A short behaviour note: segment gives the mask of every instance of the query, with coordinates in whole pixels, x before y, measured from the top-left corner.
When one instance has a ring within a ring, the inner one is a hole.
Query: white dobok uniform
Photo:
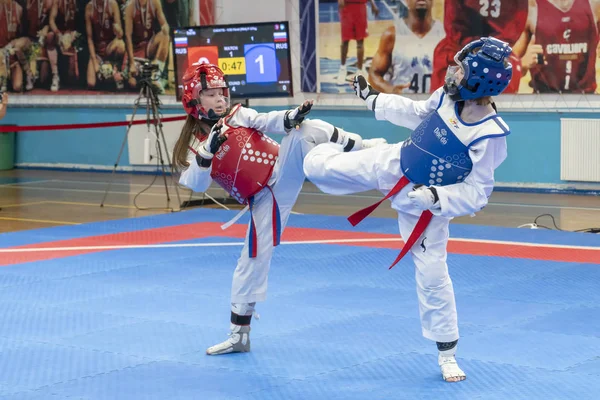
[[[281,232],[283,232],[292,208],[295,203],[304,182],[303,160],[307,153],[318,144],[328,142],[334,131],[334,126],[320,120],[304,119],[299,130],[293,129],[287,134],[284,127],[284,111],[275,111],[267,113],[259,113],[251,108],[235,107],[227,124],[232,127],[242,127],[253,128],[264,133],[285,134],[282,140],[271,178],[268,183],[278,204],[281,224]],[[273,251],[273,224],[272,217],[273,197],[270,190],[266,188],[255,194],[252,212],[257,236],[257,255],[254,259],[249,256],[249,228],[246,235],[244,247],[234,272],[231,293],[231,303],[252,303],[266,300],[268,275]],[[204,169],[198,166],[193,153],[189,152],[188,157],[189,167],[181,173],[180,183],[196,192],[205,192],[211,184],[211,167]],[[221,132],[225,133],[228,127],[224,126]]]
[[[405,174],[410,183],[390,199],[392,207],[397,211],[400,234],[407,241],[422,211],[414,207],[407,196],[416,183],[436,187],[439,198],[439,208],[430,209],[434,217],[410,252],[416,267],[416,280],[423,337],[439,342],[451,342],[459,338],[455,297],[446,262],[449,233],[449,222],[452,217],[468,215],[480,210],[486,205],[494,185],[494,171],[507,157],[506,135],[510,132],[507,126],[494,112],[478,123],[464,123],[458,114],[457,105],[439,88],[428,100],[414,101],[399,95],[379,94],[375,102],[375,115],[378,120],[384,120],[414,130],[409,140],[395,144],[386,144],[349,154],[342,153],[340,146],[333,143],[319,145],[309,152],[304,163],[305,175],[325,193],[341,195],[377,189],[386,195]],[[449,152],[443,149],[451,145],[455,147]],[[401,161],[401,152],[406,159]],[[472,165],[469,172],[469,159]]]

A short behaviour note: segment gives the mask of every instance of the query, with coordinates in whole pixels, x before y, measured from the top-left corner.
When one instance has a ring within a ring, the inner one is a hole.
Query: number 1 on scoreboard
[[[259,72],[261,75],[264,74],[264,59],[262,54],[261,54],[254,60],[256,61],[254,62],[259,64]]]
[[[275,47],[275,43],[263,43],[259,44],[244,44],[244,54],[246,61],[246,83],[257,83],[276,82],[279,74],[279,68],[278,61],[276,57]]]

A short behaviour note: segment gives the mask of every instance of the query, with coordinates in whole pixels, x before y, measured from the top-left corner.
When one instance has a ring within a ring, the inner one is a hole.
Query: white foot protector
[[[240,332],[231,332],[228,339],[223,342],[213,346],[207,349],[206,352],[207,355],[219,355],[233,353],[241,353],[250,351],[250,346],[249,329],[245,329]]]
[[[438,363],[440,366],[443,378],[447,382],[456,382],[461,381],[466,379],[466,374],[459,367],[456,360],[455,355],[447,356],[440,354],[438,356]]]

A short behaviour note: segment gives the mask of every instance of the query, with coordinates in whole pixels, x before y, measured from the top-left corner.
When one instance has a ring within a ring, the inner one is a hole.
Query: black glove
[[[367,102],[367,106],[374,111],[376,98],[380,92],[372,88],[367,81],[362,75],[356,75],[353,81],[353,87],[355,92],[358,97]]]
[[[314,100],[305,101],[305,102],[296,108],[292,110],[288,110],[285,114],[284,119],[284,128],[289,132],[293,128],[299,129],[300,126],[305,117],[310,111],[312,107]]]
[[[196,161],[200,167],[207,168],[211,165],[213,156],[227,139],[227,137],[221,134],[222,124],[222,119],[212,127],[212,128],[206,140],[202,142],[197,150]]]

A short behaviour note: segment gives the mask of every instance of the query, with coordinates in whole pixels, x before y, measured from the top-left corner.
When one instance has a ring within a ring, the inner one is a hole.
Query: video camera
[[[140,76],[141,80],[149,80],[147,81],[153,80],[152,77],[153,73],[159,71],[159,68],[157,64],[153,64],[149,62],[144,62],[142,65],[141,72]]]

